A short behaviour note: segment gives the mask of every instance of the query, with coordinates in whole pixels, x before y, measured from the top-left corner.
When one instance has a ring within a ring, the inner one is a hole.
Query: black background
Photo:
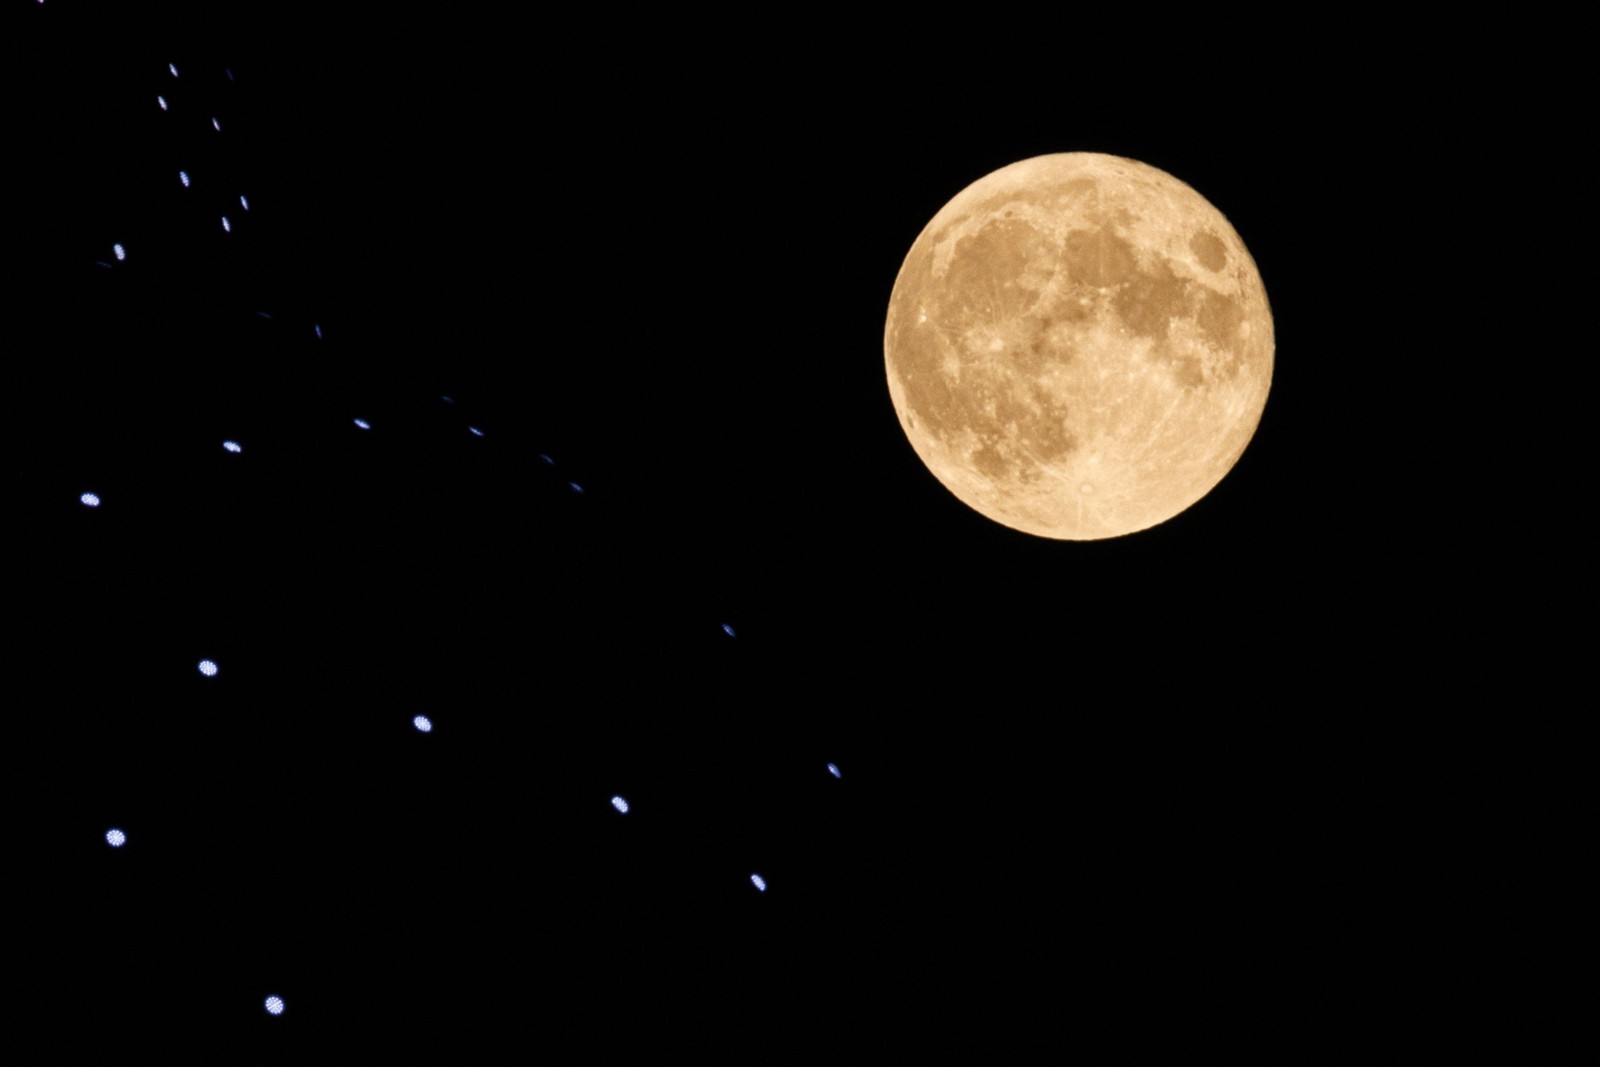
[[[55,1],[6,14],[13,69],[5,409],[8,614],[23,636],[6,651],[5,723],[14,906],[8,967],[26,987],[19,1011],[67,1035],[149,1039],[205,1055],[273,1055],[329,1039],[415,1050],[436,1039],[470,1060],[504,1049],[640,1055],[651,1049],[881,1045],[1012,1047],[1103,1037],[1231,1043],[1293,1029],[1349,992],[1408,979],[1364,962],[1362,929],[1434,809],[1393,782],[1427,750],[1426,712],[1396,710],[1435,542],[1411,521],[1426,453],[1390,416],[1411,406],[1409,362],[1432,356],[1408,248],[1427,246],[1455,207],[1416,161],[1465,154],[1470,80],[1417,77],[1417,44],[1352,24],[1038,20],[1000,9],[913,31],[773,10],[741,19],[625,16],[528,26],[474,16],[346,30],[274,6],[136,25],[124,40],[84,6]],[[958,503],[920,464],[900,430],[883,383],[882,320],[899,263],[927,219],[970,181],[1029,155],[1080,150],[1132,156],[1177,175],[1225,212],[1257,260],[1276,319],[1274,386],[1253,444],[1213,493],[1163,526],[1113,542],[1047,542],[997,526]]]

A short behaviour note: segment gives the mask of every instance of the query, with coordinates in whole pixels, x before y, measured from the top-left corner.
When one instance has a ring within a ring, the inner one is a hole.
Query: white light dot
[[[725,623],[722,626],[722,630],[731,638],[737,637],[735,631],[731,624]]]
[[[469,431],[474,435],[480,437],[484,436],[483,431],[475,427],[469,427]]]
[[[758,890],[763,892],[767,889],[767,884],[764,878],[758,874],[751,874],[750,879]]]
[[[841,773],[836,764],[830,762],[827,764],[827,768],[830,774],[837,779],[841,777]]]
[[[541,460],[547,465],[554,465],[555,462],[552,457],[546,454],[540,454]]]
[[[219,120],[214,116],[211,121],[213,126],[216,131],[220,132],[220,125]]]
[[[116,259],[122,261],[126,259],[126,252],[124,246],[119,243],[113,245],[113,251]]]
[[[611,800],[612,805],[619,813],[627,813],[629,810],[629,805],[625,799],[619,796],[614,796]]]
[[[158,104],[163,111],[168,111],[168,103],[163,96],[158,95]]]
[[[366,430],[371,428],[369,423],[366,420],[359,418],[354,419],[354,424],[360,428]]]
[[[172,76],[176,78],[179,74],[175,64],[169,63],[169,70]]]
[[[214,677],[218,672],[218,668],[214,661],[208,659],[200,661],[198,665],[199,672],[208,677]]]
[[[243,210],[248,211],[249,209],[249,204],[247,199],[242,193],[239,199]]]
[[[181,183],[185,188],[190,187],[191,183],[190,177],[186,171],[180,171],[179,175]]]
[[[574,492],[581,495],[584,493],[583,487],[574,482],[569,484],[570,489]]]
[[[426,733],[431,731],[433,727],[430,719],[423,715],[417,715],[413,720],[413,725],[418,731]]]
[[[225,232],[231,232],[231,224],[229,220],[225,215],[221,219],[222,228],[223,228]]]
[[[229,440],[223,442],[224,449],[232,453],[238,453],[242,451],[241,447],[237,442]]]
[[[101,502],[100,498],[97,494],[90,492],[85,492],[80,497],[81,503],[89,507],[98,507]]]
[[[122,847],[126,842],[126,836],[122,830],[113,828],[105,834],[105,839],[110,846],[115,848]]]
[[[285,1009],[284,1001],[276,995],[267,997],[264,1003],[265,1010],[274,1016],[281,1015]]]

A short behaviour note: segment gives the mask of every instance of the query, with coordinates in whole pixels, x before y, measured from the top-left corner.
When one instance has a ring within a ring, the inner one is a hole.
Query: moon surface
[[[903,429],[922,462],[957,498],[990,519],[1026,533],[1054,539],[1089,540],[1116,537],[1158,525],[1196,503],[1224,477],[1244,451],[1261,417],[1271,382],[1275,335],[1266,293],[1254,261],[1228,220],[1192,188],[1161,170],[1133,160],[1095,153],[1065,153],[1027,159],[995,171],[966,187],[938,212],[916,239],[896,278],[884,329],[889,392]]]

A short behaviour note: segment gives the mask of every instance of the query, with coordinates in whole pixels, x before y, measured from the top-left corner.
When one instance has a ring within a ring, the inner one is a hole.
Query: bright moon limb
[[[923,464],[960,500],[995,522],[1048,539],[1089,540],[1123,536],[1167,521],[1206,495],[1231,470],[1254,434],[1270,387],[1274,349],[1273,324],[1262,279],[1243,242],[1224,216],[1192,188],[1161,170],[1133,160],[1093,153],[1067,153],[1026,159],[980,178],[944,206],[917,237],[897,276],[885,324],[885,357],[889,391],[902,427]]]

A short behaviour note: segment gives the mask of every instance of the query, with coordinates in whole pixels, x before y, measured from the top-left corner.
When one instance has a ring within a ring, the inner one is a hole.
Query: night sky
[[[1431,110],[1366,79],[1381,55],[1322,60],[1245,46],[1232,26],[1172,26],[1128,59],[1130,26],[959,27],[899,37],[792,11],[738,27],[677,17],[534,33],[496,22],[381,26],[331,40],[318,20],[232,4],[225,22],[117,37],[66,0],[9,9],[2,31],[13,49],[4,403],[8,647],[4,699],[11,913],[6,967],[24,983],[19,1012],[63,1037],[150,1041],[214,1063],[298,1055],[330,1039],[365,1047],[636,1061],[667,1049],[1064,1048],[1069,1033],[1131,1043],[1262,1033],[1251,1012],[1291,1022],[1329,992],[1329,938],[1367,891],[1357,872],[1395,831],[1379,776],[1352,771],[1351,726],[1378,714],[1372,681],[1403,646],[1413,605],[1385,583],[1415,548],[1403,522],[1372,537],[1393,486],[1372,472],[1371,318],[1392,316],[1393,280],[1360,246],[1374,217],[1437,209],[1380,184],[1343,145],[1400,145],[1393,116]],[[1027,156],[1078,149],[1132,156],[1185,180],[1225,213],[1256,258],[1276,320],[1274,386],[1253,444],[1214,492],[1163,526],[1110,542],[1051,542],[1002,528],[960,504],[922,466],[899,428],[883,378],[883,318],[899,263],[932,214],[970,181]]]

